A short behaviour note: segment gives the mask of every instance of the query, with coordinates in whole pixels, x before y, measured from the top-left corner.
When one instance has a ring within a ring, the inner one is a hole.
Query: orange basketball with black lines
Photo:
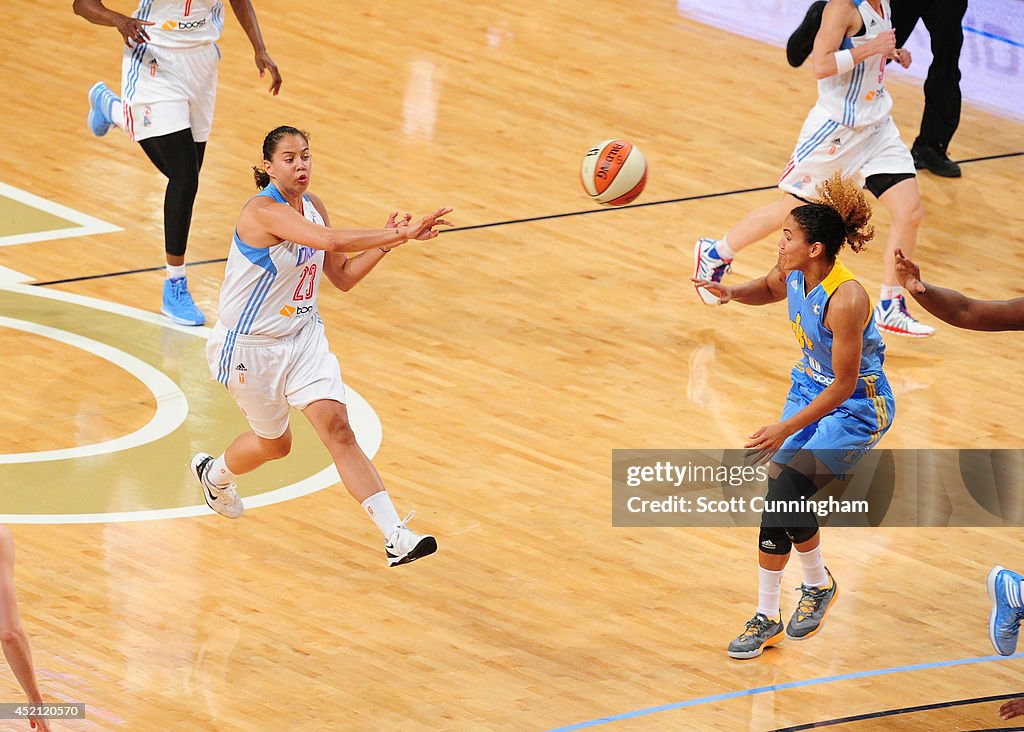
[[[625,205],[635,200],[645,188],[648,169],[646,160],[640,149],[631,143],[620,139],[611,139],[600,143],[589,150],[583,160],[580,172],[582,184],[587,194],[598,203],[613,206]]]

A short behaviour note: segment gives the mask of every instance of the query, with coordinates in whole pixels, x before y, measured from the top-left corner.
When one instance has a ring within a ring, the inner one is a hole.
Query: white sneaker
[[[881,301],[875,306],[874,313],[876,325],[880,331],[902,336],[919,338],[933,335],[935,331],[933,327],[919,322],[908,312],[904,296],[900,295],[886,301]],[[883,307],[884,302],[888,302],[888,307]]]
[[[411,511],[401,523],[397,524],[391,535],[385,543],[387,562],[389,567],[411,562],[435,552],[437,547],[436,539],[430,535],[419,535],[407,528],[406,523],[415,516],[415,511]]]
[[[216,512],[229,518],[239,518],[245,509],[237,491],[235,482],[225,487],[216,486],[208,480],[207,473],[214,459],[211,455],[204,453],[198,453],[191,459],[191,469],[202,489],[204,497],[208,505]]]
[[[719,240],[707,238],[701,238],[696,243],[694,248],[695,268],[693,275],[695,279],[708,280],[714,282],[721,282],[723,276],[731,270],[732,259],[724,260],[716,256],[717,252],[712,253]],[[713,294],[704,288],[696,287],[697,294],[706,305],[719,305],[718,298]]]

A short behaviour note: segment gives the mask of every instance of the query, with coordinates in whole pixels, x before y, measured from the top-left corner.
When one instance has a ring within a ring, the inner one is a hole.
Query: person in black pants
[[[141,0],[131,16],[107,8],[103,0],[73,0],[73,11],[94,25],[114,27],[123,41],[121,98],[101,80],[92,86],[88,95],[90,109],[87,120],[89,130],[97,137],[106,135],[112,126],[123,129],[131,140],[138,143],[154,166],[167,178],[164,200],[164,245],[166,260],[166,272],[160,310],[175,324],[200,327],[206,320],[189,291],[186,274],[185,255],[207,141],[212,129],[221,52],[217,44],[223,24],[224,3],[219,0]],[[227,1],[252,45],[255,64],[262,78],[268,72],[271,78],[270,93],[277,96],[282,83],[280,72],[267,52],[251,0],[231,0]]]
[[[930,34],[933,58],[924,86],[925,105],[919,134],[911,149],[916,169],[927,169],[937,175],[945,177],[961,177],[961,167],[947,156],[947,148],[959,124],[961,103],[959,59],[963,43],[962,23],[969,0],[894,0],[891,11],[898,49],[902,47],[921,19]],[[803,21],[787,41],[787,59],[791,66],[799,67],[811,53],[826,2],[819,0],[811,5]]]

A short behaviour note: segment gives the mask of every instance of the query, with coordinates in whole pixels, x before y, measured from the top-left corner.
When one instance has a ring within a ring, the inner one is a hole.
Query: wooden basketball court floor
[[[85,128],[86,91],[98,78],[117,86],[120,54],[117,32],[88,25],[63,5],[12,0],[0,29],[7,140],[0,148],[2,195],[0,330],[7,387],[1,394],[3,517],[16,537],[21,611],[46,699],[87,704],[86,721],[54,723],[57,729],[380,730],[544,729],[595,726],[624,730],[917,729],[999,729],[998,699],[1024,691],[1021,658],[995,658],[987,637],[986,573],[995,563],[1024,568],[1020,527],[835,529],[825,533],[823,552],[843,591],[820,635],[739,663],[724,654],[756,602],[754,529],[612,528],[610,510],[611,451],[616,448],[731,448],[778,415],[795,349],[783,306],[704,308],[688,285],[693,240],[722,233],[749,209],[774,199],[773,186],[815,92],[811,71],[789,69],[780,48],[700,23],[661,2],[381,3],[256,3],[264,35],[285,80],[280,97],[269,97],[234,17],[226,18],[216,123],[205,161],[189,247],[189,284],[212,324],[234,217],[253,190],[250,173],[266,130],[287,122],[311,131],[315,165],[312,189],[326,201],[336,225],[379,226],[393,207],[416,212],[451,204],[458,228],[427,244],[404,246],[350,294],[322,291],[320,308],[348,384],[358,393],[353,418],[400,510],[417,509],[414,526],[438,536],[439,553],[410,566],[387,570],[377,531],[330,473],[327,455],[296,414],[296,453],[240,480],[250,510],[236,523],[209,514],[188,477],[187,460],[197,450],[220,451],[245,424],[231,400],[207,377],[202,331],[170,327],[158,315],[162,257],[162,179],[123,134],[94,139]],[[919,176],[926,214],[916,255],[928,280],[992,299],[1024,295],[1023,124],[967,102],[951,153],[965,165],[959,181]],[[928,341],[889,340],[888,368],[899,412],[883,448],[1020,448],[1020,335],[969,333],[942,326]],[[613,136],[633,140],[648,154],[650,181],[637,207],[601,211],[580,192],[577,165],[588,146]],[[923,101],[918,82],[893,74],[894,116],[908,143],[916,133]],[[773,264],[773,241],[738,258],[731,281],[758,276]],[[881,273],[880,242],[847,262],[874,292]],[[976,34],[971,53],[1023,51]],[[21,698],[10,672],[0,675],[0,702]],[[788,571],[783,612],[791,612],[800,573]],[[883,236],[889,219],[879,206],[875,217]]]

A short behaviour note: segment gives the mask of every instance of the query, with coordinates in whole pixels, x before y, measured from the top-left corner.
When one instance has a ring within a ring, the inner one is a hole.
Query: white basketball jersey
[[[240,240],[236,230],[228,257],[219,302],[219,321],[232,334],[271,337],[285,337],[300,330],[307,322],[318,317],[317,298],[325,255],[324,251],[287,241],[265,248],[252,247]],[[304,217],[316,224],[324,225],[323,219],[310,201],[303,196]],[[267,196],[280,203],[287,202],[272,183],[258,195]]]
[[[892,101],[884,86],[886,64],[884,55],[878,54],[869,57],[859,63],[849,72],[818,80],[818,105],[824,108],[833,121],[850,128],[859,128],[876,123],[887,117],[891,111]],[[882,14],[877,14],[866,0],[853,0],[861,16],[865,32],[861,35],[844,39],[841,49],[852,49],[874,39],[882,32],[892,29],[889,0],[881,1]]]
[[[216,42],[220,37],[223,25],[223,15],[224,7],[221,0],[141,0],[138,8],[132,17],[153,22],[153,26],[145,27],[152,45],[165,48],[187,48]]]

